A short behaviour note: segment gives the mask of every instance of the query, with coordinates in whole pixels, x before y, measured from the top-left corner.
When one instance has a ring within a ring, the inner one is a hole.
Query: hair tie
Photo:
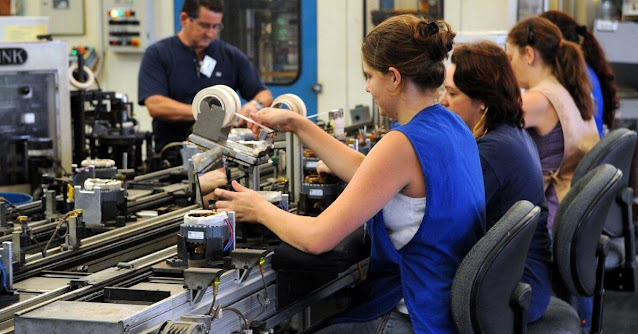
[[[559,48],[563,47],[564,45],[564,39],[561,39],[559,43]]]
[[[433,21],[427,24],[427,30],[428,36],[430,36],[436,34],[440,31],[438,24],[434,21]]]
[[[576,33],[579,35],[584,36],[587,31],[587,27],[585,25],[581,25],[576,28]]]

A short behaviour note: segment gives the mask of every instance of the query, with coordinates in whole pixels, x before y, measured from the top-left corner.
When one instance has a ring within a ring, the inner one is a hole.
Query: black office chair
[[[471,333],[524,333],[532,290],[528,284],[520,283],[529,247],[540,216],[540,208],[527,201],[518,201],[507,212],[474,246],[466,256],[457,270],[451,290],[451,305],[453,321],[458,332],[462,334]]]
[[[606,257],[609,245],[609,238],[601,233],[610,207],[618,192],[622,187],[622,171],[608,164],[604,164],[590,171],[573,185],[559,206],[553,225],[554,245],[553,244],[554,266],[558,273],[560,282],[569,295],[588,297],[594,295],[594,306],[592,318],[591,333],[599,333],[602,328],[603,289]],[[552,297],[549,307],[541,319],[527,326],[528,333],[582,333],[579,317],[573,309],[569,310],[564,302]]]
[[[588,172],[601,164],[608,163],[621,170],[623,174],[621,182],[623,186],[618,192],[610,207],[603,229],[604,233],[611,238],[610,249],[606,263],[606,272],[605,287],[616,290],[627,291],[635,291],[638,286],[638,274],[635,255],[635,238],[632,209],[633,191],[629,186],[630,169],[637,138],[636,132],[624,128],[620,128],[612,131],[587,153],[576,168],[572,181],[572,186]]]

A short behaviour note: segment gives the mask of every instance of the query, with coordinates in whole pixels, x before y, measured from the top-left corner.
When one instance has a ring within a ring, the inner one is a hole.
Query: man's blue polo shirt
[[[147,98],[153,95],[162,95],[183,103],[191,104],[196,94],[201,90],[207,87],[220,84],[226,85],[238,91],[243,98],[250,100],[259,92],[268,89],[262,81],[256,68],[239,49],[221,40],[215,40],[205,49],[204,54],[209,56],[217,62],[210,78],[198,72],[199,66],[194,49],[185,45],[176,35],[159,41],[151,46],[145,51],[140,68],[138,79],[138,103],[142,106]],[[158,119],[153,119],[153,129],[155,140],[155,150],[158,151],[165,145],[172,142],[185,140],[190,133],[193,122],[169,122]]]

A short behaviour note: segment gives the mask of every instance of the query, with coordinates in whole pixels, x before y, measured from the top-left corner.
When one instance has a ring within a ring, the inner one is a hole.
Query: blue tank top
[[[415,333],[454,333],[450,307],[450,291],[456,270],[465,256],[485,231],[484,211],[485,205],[483,180],[477,145],[465,123],[455,114],[438,104],[421,111],[408,123],[395,129],[404,134],[410,141],[420,161],[426,185],[426,207],[423,219],[417,232],[411,241],[398,251],[393,247],[383,220],[383,210],[366,223],[372,242],[368,274],[369,294],[366,302],[353,308],[334,322],[361,322],[376,318],[390,311],[404,297]]]

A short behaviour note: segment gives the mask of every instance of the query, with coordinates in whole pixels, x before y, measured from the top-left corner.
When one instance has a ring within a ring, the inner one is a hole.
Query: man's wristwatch
[[[252,100],[249,102],[255,104],[255,105],[257,108],[257,110],[261,110],[263,107],[263,103],[262,103],[258,100]]]

